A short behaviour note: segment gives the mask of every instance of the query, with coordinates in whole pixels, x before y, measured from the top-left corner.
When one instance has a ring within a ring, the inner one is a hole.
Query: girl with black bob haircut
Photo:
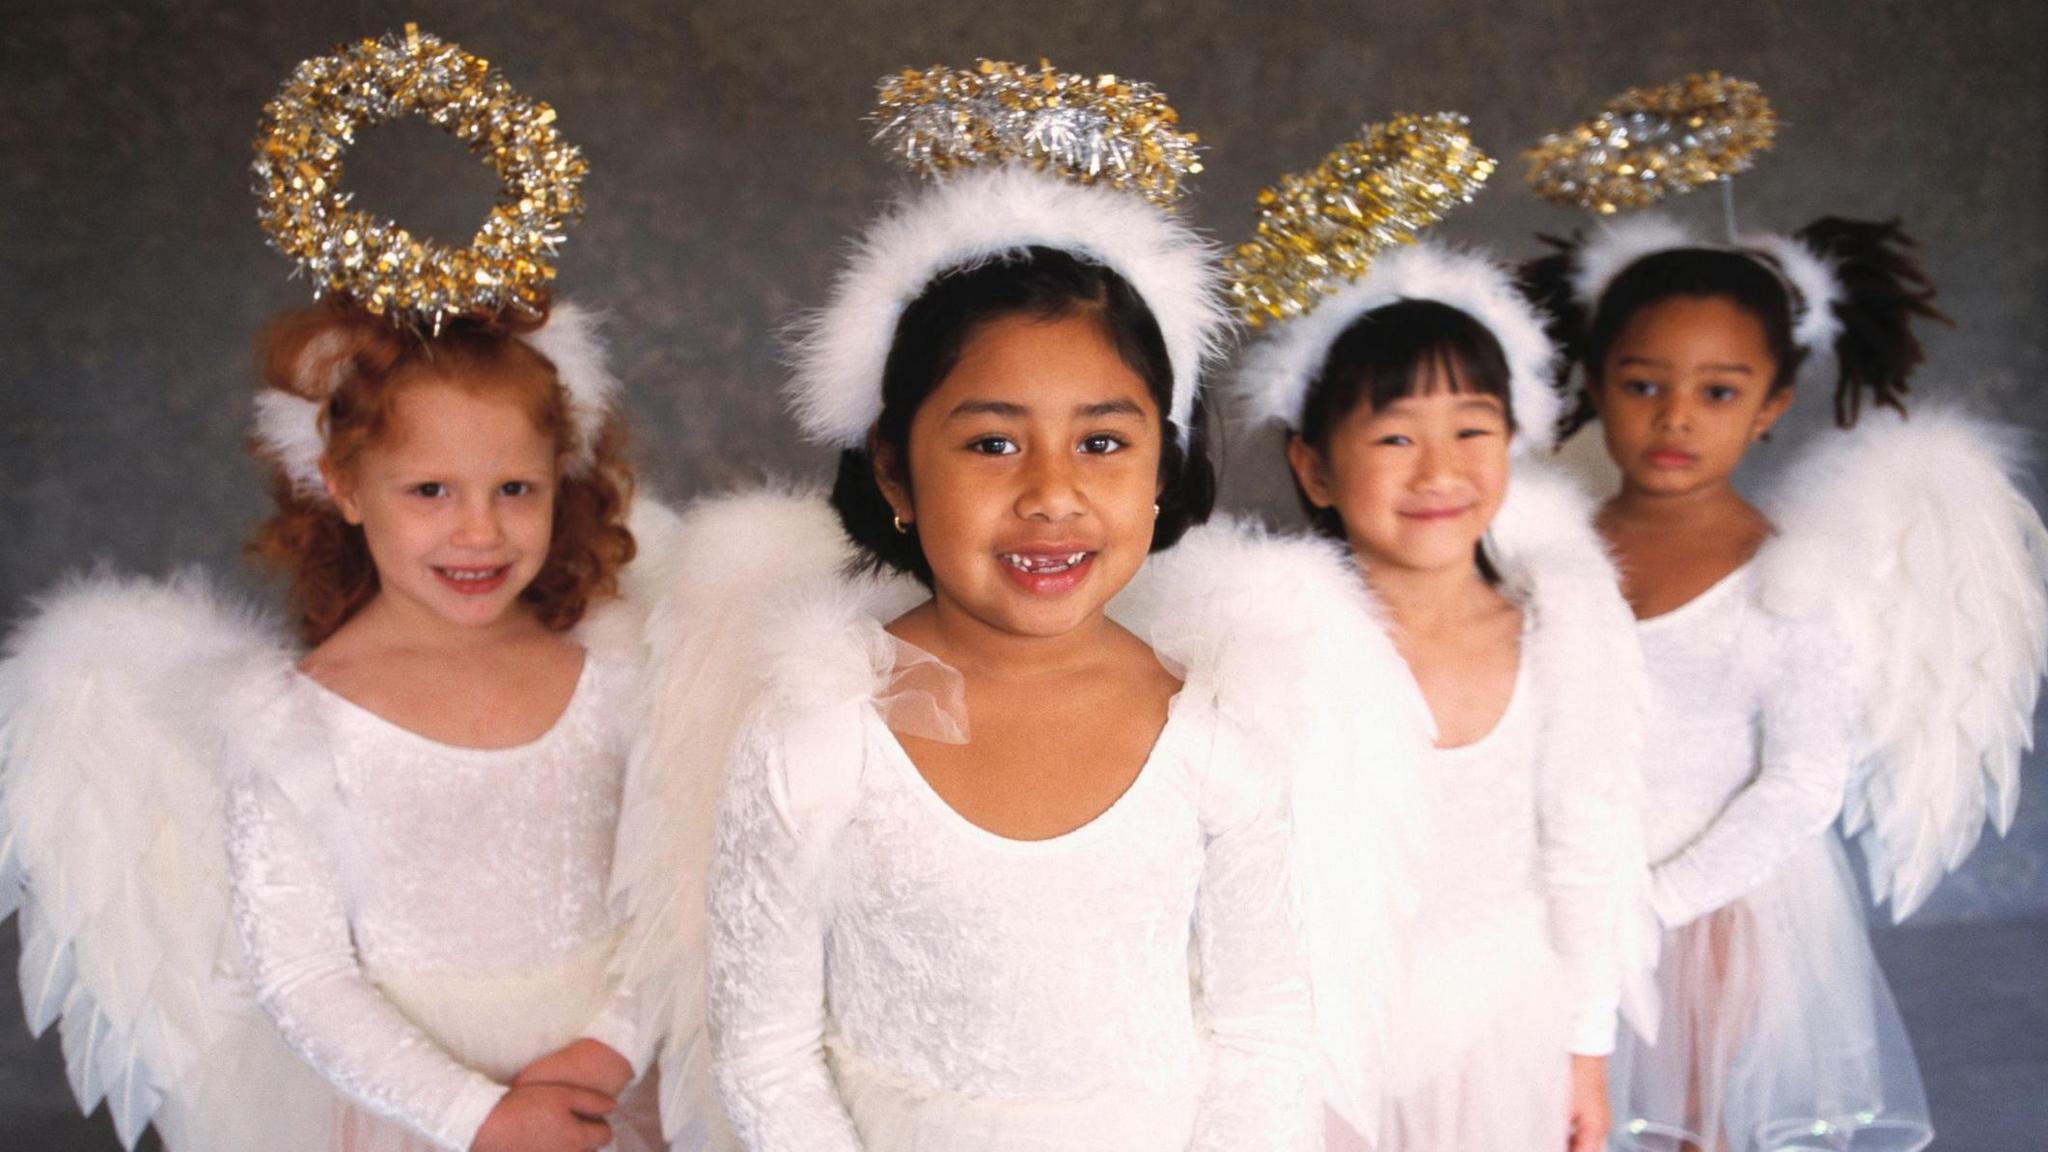
[[[1353,322],[1333,344],[1319,372],[1310,380],[1295,435],[1319,453],[1327,454],[1334,428],[1363,404],[1374,410],[1441,385],[1499,399],[1510,436],[1517,430],[1509,394],[1510,371],[1500,343],[1484,325],[1463,310],[1429,299],[1404,299],[1370,311]],[[1339,542],[1348,539],[1341,516],[1334,505],[1317,505],[1294,476],[1295,493],[1314,532]],[[1489,579],[1495,579],[1482,550],[1478,558]]]
[[[1097,323],[1126,366],[1141,377],[1161,414],[1160,499],[1150,550],[1157,552],[1175,544],[1191,526],[1206,522],[1215,504],[1217,476],[1207,450],[1209,416],[1206,403],[1196,403],[1184,446],[1166,419],[1172,403],[1172,367],[1152,312],[1127,281],[1110,268],[1061,250],[1032,246],[1017,258],[997,259],[940,276],[902,312],[885,367],[882,386],[883,408],[867,447],[842,450],[830,501],[869,566],[908,573],[929,589],[933,577],[916,532],[897,530],[895,514],[876,480],[875,445],[899,463],[908,459],[910,426],[918,408],[955,365],[965,344],[981,326],[1006,315],[1052,320],[1080,315]],[[898,476],[899,481],[914,488],[914,477]]]
[[[1401,866],[1418,895],[1414,909],[1379,946],[1393,957],[1390,975],[1354,962],[1335,988],[1318,983],[1319,999],[1381,1004],[1384,1073],[1332,1093],[1326,1143],[1333,1152],[1546,1149],[1596,1152],[1609,1132],[1604,1062],[1612,1046],[1627,948],[1617,913],[1640,884],[1641,854],[1634,807],[1635,701],[1642,687],[1626,613],[1584,503],[1527,457],[1546,450],[1557,407],[1548,383],[1553,354],[1541,319],[1494,260],[1427,240],[1378,255],[1360,276],[1332,286],[1250,352],[1243,382],[1254,415],[1288,427],[1287,456],[1297,493],[1317,535],[1343,543],[1356,580],[1380,607],[1402,668],[1395,690],[1420,694],[1412,755],[1372,766],[1378,776],[1413,775],[1418,848]]]

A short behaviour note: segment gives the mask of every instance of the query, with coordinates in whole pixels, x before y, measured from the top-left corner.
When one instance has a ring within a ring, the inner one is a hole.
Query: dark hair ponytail
[[[1794,238],[1831,266],[1842,293],[1833,308],[1842,328],[1834,346],[1838,374],[1834,400],[1836,424],[1845,429],[1853,426],[1860,415],[1866,389],[1873,403],[1904,413],[1910,375],[1925,359],[1924,350],[1910,323],[1916,317],[1952,323],[1932,302],[1936,292],[1914,255],[1915,243],[1895,219],[1881,222],[1850,220],[1829,215],[1799,230]]]
[[[1556,440],[1559,444],[1595,418],[1594,406],[1585,389],[1572,389],[1573,367],[1580,361],[1592,319],[1576,298],[1572,274],[1577,262],[1581,240],[1539,234],[1538,239],[1552,251],[1521,264],[1516,271],[1516,284],[1544,321],[1546,333],[1558,353],[1551,385],[1562,401],[1557,419]]]

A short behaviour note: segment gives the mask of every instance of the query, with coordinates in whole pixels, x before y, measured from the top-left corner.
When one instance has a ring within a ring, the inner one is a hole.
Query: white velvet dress
[[[407,731],[300,677],[290,690],[300,717],[294,747],[248,752],[255,769],[229,792],[228,842],[236,921],[258,998],[292,1048],[342,1094],[333,1129],[338,1147],[353,1152],[467,1149],[511,1077],[531,1061],[581,1036],[601,1040],[640,1066],[646,1060],[627,993],[613,989],[606,970],[619,931],[605,903],[628,734],[624,720],[634,687],[631,665],[588,655],[570,704],[548,733],[522,746],[492,750],[452,747]],[[659,1147],[649,1093],[629,1093],[616,1120],[617,1148]]]
[[[709,1014],[717,1075],[732,1127],[751,1152],[1013,1152],[1085,1148],[1110,1152],[1307,1149],[1316,1146],[1313,1021],[1304,938],[1291,868],[1286,790],[1279,774],[1261,769],[1201,683],[1185,686],[1137,779],[1116,803],[1082,828],[1046,841],[1010,841],[967,822],[930,789],[883,718],[905,716],[904,696],[888,699],[888,670],[932,659],[891,640],[871,617],[855,624],[855,647],[880,653],[880,678],[845,695],[766,715],[743,734],[720,812],[711,885]],[[832,660],[820,656],[817,680],[833,679]]]
[[[1644,763],[1653,906],[1666,929],[1658,978],[1663,999],[1661,1033],[1655,1046],[1626,1035],[1610,1070],[1617,1146],[1659,1151],[1696,1146],[1740,1152],[1792,1149],[1911,1151],[1931,1140],[1924,1097],[1908,1040],[1869,944],[1865,908],[1834,825],[1852,764],[1856,700],[1848,643],[1824,610],[1795,619],[1771,613],[1759,601],[1759,578],[1754,564],[1735,572],[1685,606],[1640,623],[1639,633],[1657,689],[1656,740]]]

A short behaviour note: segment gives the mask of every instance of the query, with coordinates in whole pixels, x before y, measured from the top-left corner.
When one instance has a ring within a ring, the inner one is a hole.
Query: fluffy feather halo
[[[1252,419],[1298,427],[1310,382],[1318,374],[1331,346],[1360,315],[1403,299],[1432,300],[1464,312],[1483,324],[1501,344],[1510,374],[1510,399],[1520,433],[1517,449],[1553,448],[1560,401],[1550,383],[1556,354],[1539,316],[1516,288],[1509,272],[1487,257],[1428,242],[1395,249],[1376,260],[1361,279],[1324,301],[1304,316],[1283,323],[1276,334],[1251,349],[1239,381],[1244,405]]]
[[[596,444],[621,387],[608,365],[597,314],[571,303],[554,307],[543,327],[518,337],[552,363],[567,397],[571,425],[571,449],[564,469],[568,476],[584,475],[595,463]],[[251,434],[260,452],[284,471],[298,497],[322,502],[329,498],[318,465],[327,448],[320,422],[324,403],[276,389],[266,389],[257,396]],[[334,360],[334,345],[316,337],[301,356],[302,376],[325,372],[328,378],[319,382],[322,395],[328,395],[339,382],[321,362]]]
[[[830,302],[800,326],[792,353],[794,376],[787,393],[794,414],[807,438],[841,449],[859,447],[882,411],[881,382],[897,324],[905,308],[941,273],[1021,255],[1031,245],[1057,249],[1102,263],[1129,282],[1150,309],[1159,327],[1174,375],[1170,418],[1184,445],[1194,412],[1200,374],[1223,350],[1229,327],[1212,245],[1180,219],[1132,194],[1101,186],[1083,186],[1017,165],[958,175],[912,194],[870,226],[835,283]]]
[[[1684,248],[1721,248],[1760,257],[1788,285],[1793,301],[1795,342],[1811,354],[1827,354],[1833,347],[1842,327],[1836,308],[1844,293],[1831,261],[1792,236],[1768,233],[1747,234],[1731,245],[1709,242],[1669,217],[1647,213],[1605,225],[1579,247],[1571,278],[1574,297],[1589,317],[1596,314],[1600,299],[1620,273],[1644,258],[1663,251]]]

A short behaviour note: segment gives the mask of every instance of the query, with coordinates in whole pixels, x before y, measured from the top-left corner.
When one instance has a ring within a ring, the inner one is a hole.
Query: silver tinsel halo
[[[1562,133],[1550,134],[1523,155],[1528,164],[1527,181],[1539,196],[1564,206],[1589,209],[1603,215],[1650,206],[1668,194],[1686,192],[1749,170],[1756,154],[1773,147],[1777,116],[1758,84],[1707,71],[1658,87],[1632,88],[1607,102],[1598,115]]]
[[[904,71],[881,79],[872,120],[877,126],[875,136],[911,173],[938,180],[960,170],[1018,162],[1088,184],[1100,183],[1138,193],[1154,204],[1169,208],[1183,195],[1185,178],[1201,171],[1195,134],[1178,128],[1178,115],[1155,86],[1107,74],[1092,77],[1059,71],[1042,59],[1037,68],[983,59],[970,69],[935,68]]]
[[[404,35],[369,40],[302,62],[264,109],[252,166],[259,221],[276,250],[296,262],[314,280],[317,294],[340,293],[371,312],[438,326],[453,315],[539,311],[555,273],[552,262],[566,223],[581,215],[586,160],[559,134],[551,106],[520,95],[486,61],[407,24]],[[456,248],[415,237],[397,223],[349,208],[352,196],[341,187],[343,157],[359,129],[416,114],[462,141],[496,170],[502,184],[499,198],[468,248]]]

